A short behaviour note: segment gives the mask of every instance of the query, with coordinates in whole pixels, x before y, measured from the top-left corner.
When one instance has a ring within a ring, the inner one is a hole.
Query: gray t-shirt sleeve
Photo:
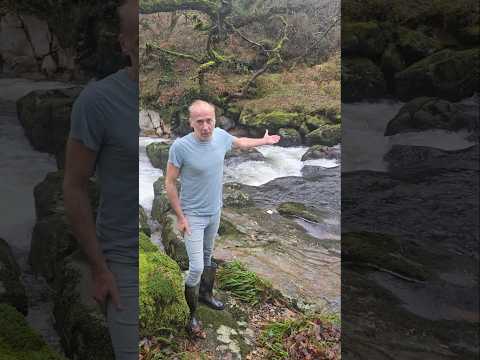
[[[103,119],[103,115],[98,104],[99,98],[95,96],[95,92],[91,87],[87,87],[82,92],[75,102],[72,109],[71,116],[71,124],[69,137],[81,142],[88,148],[96,152],[98,152],[105,136],[105,125]]]
[[[231,150],[235,137],[231,135],[231,134],[224,130],[219,128],[220,132],[222,135],[223,142],[225,147],[225,151],[227,152]]]
[[[169,150],[169,153],[168,162],[172,163],[175,167],[180,168],[183,164],[183,158],[181,152],[181,150],[177,141],[175,141],[172,145]]]

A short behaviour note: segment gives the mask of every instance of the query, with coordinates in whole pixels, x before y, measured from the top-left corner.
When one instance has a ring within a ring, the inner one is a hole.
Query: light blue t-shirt
[[[184,214],[200,216],[210,216],[215,214],[222,208],[223,202],[223,169],[225,154],[231,149],[234,137],[224,130],[219,128],[215,128],[211,140],[204,142],[199,140],[195,137],[193,132],[181,138],[177,138],[170,148],[168,161],[176,167],[180,169],[180,174],[181,190],[180,199],[182,210]]]
[[[139,134],[138,107],[138,83],[129,78],[126,69],[123,69],[99,81],[89,84],[75,101],[71,115],[71,124],[70,137],[81,142],[88,148],[97,153],[96,172],[101,187],[100,200],[96,224],[97,235],[104,254],[107,259],[114,262],[133,263],[138,262],[138,182],[139,170],[138,165],[139,147],[138,138]]]

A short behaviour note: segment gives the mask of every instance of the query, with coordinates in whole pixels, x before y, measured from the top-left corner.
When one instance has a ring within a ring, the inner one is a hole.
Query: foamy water
[[[406,145],[426,146],[446,150],[459,150],[470,146],[475,143],[466,139],[470,133],[463,131],[453,132],[442,130],[430,130],[426,131],[402,133],[391,136],[383,136],[389,121],[395,117],[404,103],[396,101],[383,100],[376,103],[363,103],[342,104],[342,118],[343,126],[342,147],[344,162],[341,167],[344,172],[362,170],[387,171],[387,163],[382,159],[395,144]],[[475,101],[472,97],[461,102],[465,104],[470,104]]]

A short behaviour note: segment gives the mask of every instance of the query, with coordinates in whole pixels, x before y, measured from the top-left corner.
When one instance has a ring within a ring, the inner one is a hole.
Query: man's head
[[[118,12],[120,24],[119,40],[123,53],[130,58],[131,63],[134,70],[138,70],[138,58],[139,50],[138,52],[139,41],[138,30],[139,32],[138,23],[139,16],[138,13],[139,0],[124,0],[118,8]]]
[[[194,133],[200,141],[208,141],[211,137],[213,133],[215,126],[215,107],[211,104],[207,102],[200,100],[196,100],[189,106],[189,119],[191,127],[194,129]]]

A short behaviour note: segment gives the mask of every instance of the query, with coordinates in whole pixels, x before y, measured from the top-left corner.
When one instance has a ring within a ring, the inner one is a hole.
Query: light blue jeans
[[[215,242],[220,222],[221,212],[220,210],[217,214],[210,216],[202,216],[186,215],[186,217],[190,227],[191,235],[185,233],[184,238],[188,256],[189,258],[189,270],[185,281],[188,286],[196,286],[200,281],[205,266],[210,266]]]
[[[139,328],[139,323],[138,319],[139,313],[138,309],[139,305],[139,297],[138,293],[139,289],[138,273],[139,269],[138,264],[131,264],[108,262],[108,267],[115,277],[120,296],[120,301],[124,308],[123,310],[118,310],[110,300],[107,303],[107,322],[116,360],[138,360]]]

